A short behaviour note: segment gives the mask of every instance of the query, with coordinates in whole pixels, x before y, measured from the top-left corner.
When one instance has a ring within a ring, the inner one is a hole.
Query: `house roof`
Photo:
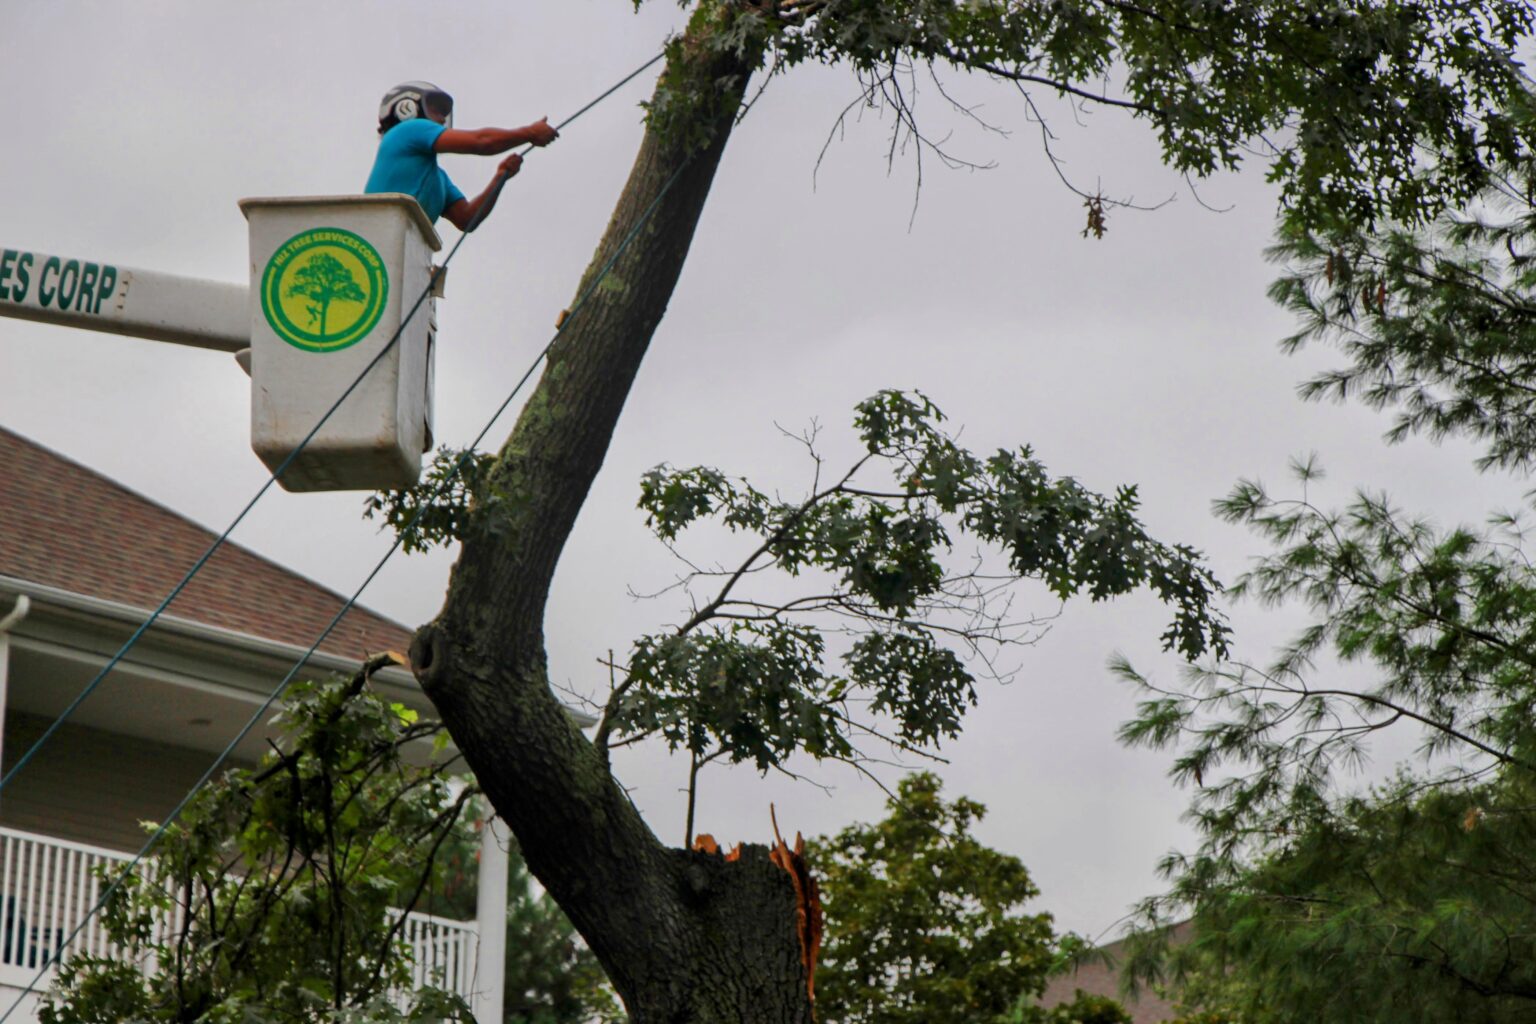
[[[1079,991],[1092,995],[1107,997],[1120,1002],[1129,1013],[1134,1024],[1157,1024],[1179,1016],[1179,1010],[1174,1001],[1143,986],[1139,993],[1133,996],[1123,991],[1121,984],[1122,967],[1126,959],[1128,942],[1122,939],[1098,948],[1103,959],[1090,959],[1066,973],[1053,976],[1039,1000],[1039,1006],[1050,1008],[1071,1002]],[[1187,920],[1173,925],[1170,943],[1175,946],[1187,944],[1193,937],[1193,923]]]
[[[96,472],[0,426],[0,575],[148,610],[157,606],[218,537],[213,532]],[[231,542],[224,543],[166,611],[168,615],[307,649],[344,604],[344,597]],[[318,650],[351,659],[409,646],[412,630],[368,610],[354,605]]]

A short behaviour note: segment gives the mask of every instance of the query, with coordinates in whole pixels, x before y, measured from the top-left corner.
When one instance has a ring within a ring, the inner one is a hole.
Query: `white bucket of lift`
[[[436,332],[434,296],[429,296],[410,314],[431,279],[432,255],[442,243],[413,197],[384,195],[243,199],[239,204],[249,222],[252,413],[252,448],[274,472],[386,345],[400,335],[281,475],[279,485],[290,491],[402,488],[418,482],[422,454],[431,444],[433,338]]]

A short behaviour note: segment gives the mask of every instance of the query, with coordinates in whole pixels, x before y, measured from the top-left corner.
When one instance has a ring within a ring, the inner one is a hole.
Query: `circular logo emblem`
[[[329,352],[347,348],[365,337],[380,320],[388,293],[388,276],[381,257],[369,242],[352,232],[337,228],[323,227],[300,232],[278,247],[268,262],[261,283],[261,305],[266,318],[277,335],[293,346],[315,352]]]

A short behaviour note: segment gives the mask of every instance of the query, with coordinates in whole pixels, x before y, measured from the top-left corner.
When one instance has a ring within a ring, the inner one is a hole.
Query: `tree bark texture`
[[[530,870],[568,915],[600,960],[637,1024],[660,1022],[807,1024],[812,1018],[795,924],[796,901],[789,875],[770,863],[765,847],[748,847],[739,860],[667,848],[651,832],[593,745],[577,729],[549,689],[543,627],[546,599],[560,553],[598,471],[643,356],[675,287],[757,54],[710,55],[698,34],[719,30],[729,8],[719,5],[712,17],[698,17],[671,57],[657,94],[676,76],[712,84],[708,144],[700,148],[698,134],[649,130],[578,296],[638,224],[638,234],[561,333],[545,369],[491,473],[490,494],[474,511],[440,616],[420,631],[412,648],[413,667],[494,807],[515,834]],[[641,220],[673,175],[678,175],[642,226]]]

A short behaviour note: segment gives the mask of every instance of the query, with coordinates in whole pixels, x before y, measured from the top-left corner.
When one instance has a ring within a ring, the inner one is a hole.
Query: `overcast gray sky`
[[[1245,534],[1211,520],[1207,505],[1244,474],[1280,484],[1288,457],[1317,449],[1332,474],[1324,498],[1367,484],[1448,520],[1475,519],[1508,490],[1473,474],[1463,448],[1379,445],[1384,419],[1358,408],[1302,405],[1292,390],[1327,354],[1285,359],[1275,347],[1290,323],[1263,295],[1275,271],[1263,261],[1275,204],[1257,169],[1203,185],[1208,211],[1159,162],[1150,130],[1115,110],[1072,116],[1042,94],[1067,169],[1084,188],[1172,203],[1155,213],[1111,211],[1105,239],[1084,239],[1082,203],[1059,184],[1016,93],[951,74],[946,85],[1009,135],[986,132],[950,111],[930,86],[919,99],[929,132],[990,171],[947,171],[929,159],[915,219],[911,154],[886,168],[888,121],[867,110],[816,160],[856,85],[846,69],[802,68],[774,81],[731,141],[684,274],[559,572],[547,626],[554,678],[588,691],[604,681],[595,659],[677,615],[676,601],[635,602],[627,592],[665,586],[677,569],[634,510],[639,474],[659,462],[712,464],[792,493],[806,483],[804,458],[778,431],[820,419],[829,452],[847,451],[852,404],[883,387],[922,387],[978,450],[1030,443],[1050,468],[1101,490],[1138,483],[1154,534],[1201,547],[1226,579],[1255,551]],[[0,89],[12,113],[0,167],[0,245],[243,283],[247,241],[239,197],[358,192],[372,162],[378,96],[397,80],[429,78],[455,94],[458,127],[560,119],[655,52],[681,16],[670,0],[653,0],[636,16],[627,0],[414,3],[54,0],[0,5]],[[1163,611],[1140,597],[1105,606],[1070,603],[1045,640],[1019,655],[1017,681],[988,689],[943,772],[950,788],[990,805],[983,839],[1024,859],[1062,925],[1095,935],[1156,886],[1154,861],[1189,838],[1162,754],[1122,751],[1112,738],[1132,699],[1103,669],[1115,650],[1168,678],[1177,666],[1156,650]],[[265,470],[248,448],[248,381],[227,355],[0,319],[0,421],[219,531],[262,484]],[[453,445],[472,438],[550,334],[608,217],[637,145],[649,74],[530,159],[490,220],[456,258],[439,311],[437,437]],[[235,540],[339,591],[350,594],[390,542],[359,516],[362,495],[270,493]],[[801,765],[833,792],[736,769],[705,776],[698,825],[726,842],[768,839],[770,799],[785,827],[815,834],[880,814],[881,792],[850,774]],[[394,559],[363,601],[412,626],[438,609],[451,561],[440,555]],[[663,839],[681,841],[685,764],[646,749],[620,758],[617,770]],[[1241,653],[1260,659],[1297,619],[1236,608]],[[444,163],[466,193],[484,186],[493,162],[455,156]],[[1040,591],[1025,591],[1024,604],[1045,614],[1056,610]],[[725,559],[733,549],[710,542],[700,553]]]

